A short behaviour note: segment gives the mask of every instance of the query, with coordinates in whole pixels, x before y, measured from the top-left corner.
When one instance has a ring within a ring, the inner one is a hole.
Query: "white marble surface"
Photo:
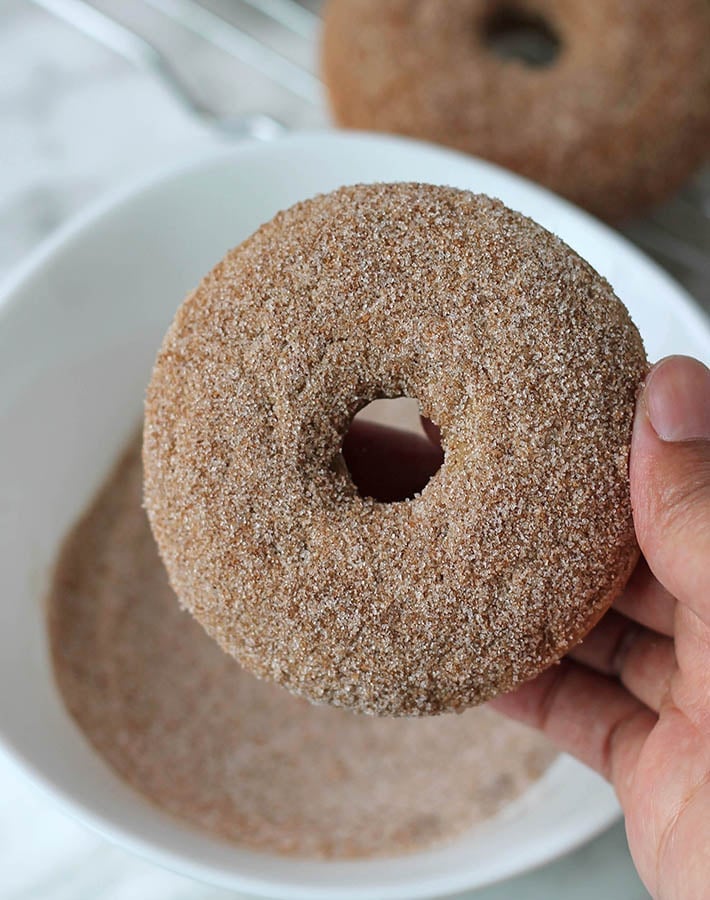
[[[219,140],[185,113],[161,84],[25,0],[5,0],[0,6],[0,276],[77,209],[119,181],[143,169]],[[25,780],[13,764],[0,756],[0,897],[4,900],[143,900],[216,898],[229,896],[153,867],[108,844],[65,817]],[[161,46],[170,47],[186,77],[223,113],[267,109],[295,128],[325,123],[323,109],[309,107],[245,71],[225,54],[216,52],[144,8],[140,0],[106,2],[102,4],[145,30]],[[557,898],[636,900],[647,896],[636,876],[627,851],[622,825],[565,859],[528,876],[475,895],[480,900],[553,900]]]

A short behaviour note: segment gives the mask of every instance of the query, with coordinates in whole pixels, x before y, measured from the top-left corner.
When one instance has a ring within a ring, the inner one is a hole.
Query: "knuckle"
[[[682,468],[673,479],[668,479],[660,488],[656,512],[659,523],[666,530],[700,530],[706,534],[710,529],[710,460],[700,462],[692,457],[685,461]]]

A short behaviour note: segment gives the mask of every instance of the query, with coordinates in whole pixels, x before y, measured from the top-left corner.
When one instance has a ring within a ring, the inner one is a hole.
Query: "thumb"
[[[656,578],[682,603],[694,610],[701,619],[710,625],[710,370],[697,360],[679,356],[664,359],[651,370],[638,401],[633,434],[630,469],[632,502],[637,536],[643,553]]]

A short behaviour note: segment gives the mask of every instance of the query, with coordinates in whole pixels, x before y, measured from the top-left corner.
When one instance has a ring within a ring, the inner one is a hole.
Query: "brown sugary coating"
[[[554,662],[590,628],[621,589],[637,557],[630,503],[627,467],[635,394],[647,366],[641,338],[608,283],[559,239],[498,201],[449,188],[412,184],[349,186],[281,212],[225,258],[182,305],[164,341],[147,395],[144,437],[145,503],[175,593],[218,642],[250,670],[310,699],[377,714],[418,715],[461,709],[508,690]],[[378,396],[417,396],[425,415],[440,426],[446,461],[418,498],[385,505],[359,496],[341,460],[341,441],[355,412]]]
[[[67,708],[96,749],[120,776],[151,801],[193,826],[259,851],[308,857],[343,858],[385,856],[427,849],[480,824],[519,797],[549,766],[556,755],[543,736],[482,706],[457,717],[408,719],[358,716],[344,710],[313,705],[245,672],[178,605],[162,566],[141,503],[140,440],[132,443],[81,520],[67,535],[57,562],[48,604],[52,658],[57,683]]]
[[[321,64],[336,122],[351,128],[399,133],[437,142],[488,159],[531,178],[607,220],[620,220],[641,212],[671,196],[710,154],[710,2],[699,0],[526,0],[513,3],[487,0],[330,0],[326,10]],[[500,58],[485,41],[486,25],[497,12],[518,9],[545,20],[560,40],[560,55],[547,67],[531,67],[520,61]]]

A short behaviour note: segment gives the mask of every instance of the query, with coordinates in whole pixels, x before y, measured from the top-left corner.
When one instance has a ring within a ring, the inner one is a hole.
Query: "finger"
[[[570,753],[614,783],[622,803],[626,800],[633,772],[642,746],[658,718],[617,682],[576,663],[564,661],[522,686],[513,693],[496,698],[491,704],[497,710],[542,731],[561,749]]]
[[[670,682],[676,668],[676,662],[673,642],[611,610],[571,653],[570,657],[602,674],[618,677],[624,686],[645,705],[658,712],[669,691]]]
[[[663,635],[672,636],[674,632],[674,624],[676,605],[675,599],[658,581],[650,570],[645,560],[641,559],[620,597],[614,602],[614,608],[625,616]]]
[[[700,732],[710,738],[710,673],[708,667],[710,656],[710,629],[692,610],[679,605],[677,617],[675,651],[678,662],[678,669],[671,684],[673,700]]]
[[[710,624],[710,501],[710,371],[700,362],[683,357],[670,357],[656,365],[648,377],[637,406],[631,452],[631,492],[635,525],[641,549],[654,575],[677,600],[691,609],[706,623]]]
[[[361,495],[373,498],[382,502],[394,502],[412,497],[423,490],[433,474],[439,469],[443,461],[443,451],[426,436],[365,421],[355,419],[343,441],[342,452],[351,476]]]

